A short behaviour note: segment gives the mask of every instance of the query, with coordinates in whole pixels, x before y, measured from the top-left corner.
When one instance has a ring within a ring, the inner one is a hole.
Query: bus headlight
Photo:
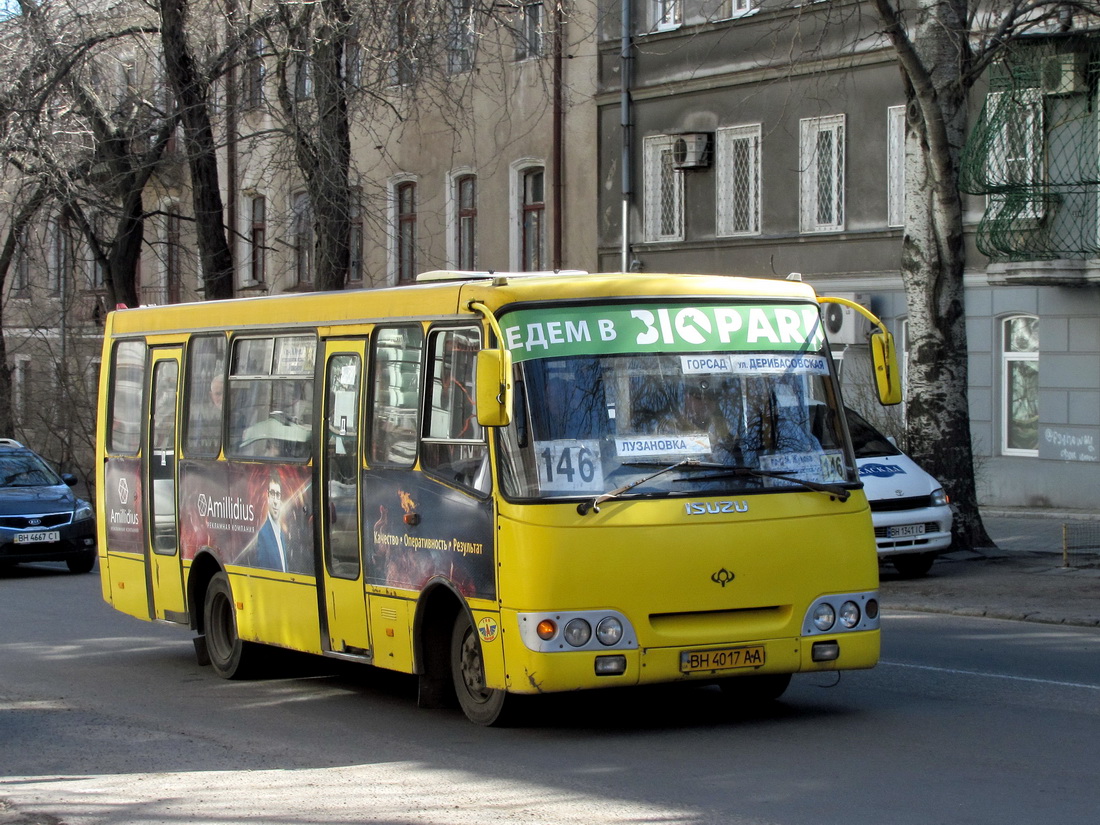
[[[614,617],[609,616],[602,619],[597,626],[596,631],[596,635],[599,642],[606,646],[617,645],[623,636],[623,626],[621,621]]]
[[[822,602],[814,610],[812,619],[814,625],[818,630],[823,632],[828,630],[834,625],[836,617],[834,609],[830,604]]]
[[[581,647],[588,643],[591,638],[592,632],[591,625],[583,619],[578,618],[574,618],[566,624],[563,635],[567,643],[574,647]]]
[[[854,601],[846,601],[841,605],[839,616],[841,624],[848,628],[853,628],[859,623],[861,616],[861,612],[859,607]]]

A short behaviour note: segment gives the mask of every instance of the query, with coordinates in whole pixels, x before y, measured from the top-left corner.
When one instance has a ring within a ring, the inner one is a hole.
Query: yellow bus
[[[794,673],[874,667],[879,655],[878,566],[869,510],[859,480],[818,302],[812,287],[800,282],[685,275],[432,272],[413,285],[380,290],[289,295],[114,311],[106,319],[97,446],[98,543],[103,598],[123,613],[192,628],[199,660],[227,679],[254,673],[266,645],[309,652],[417,675],[422,706],[457,706],[480,725],[502,723],[515,695],[670,682],[715,682],[738,701],[778,697]],[[882,325],[871,340],[881,401],[898,401],[892,339]]]

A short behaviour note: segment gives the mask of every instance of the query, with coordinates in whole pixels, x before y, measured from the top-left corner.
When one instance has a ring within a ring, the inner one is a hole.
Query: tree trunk
[[[160,0],[161,32],[167,74],[180,108],[191,179],[192,196],[198,247],[207,299],[233,297],[233,263],[224,223],[224,208],[221,196],[213,131],[209,114],[209,97],[207,85],[199,75],[186,36],[185,24],[188,0]]]
[[[964,285],[965,254],[962,204],[959,189],[959,156],[967,131],[967,107],[970,52],[966,37],[965,4],[923,4],[907,33],[885,0],[874,0],[897,52],[907,91],[906,214],[901,267],[908,308],[909,344],[906,416],[908,449],[915,459],[942,482],[955,507],[954,536],[956,547],[989,546],[991,542],[981,521],[975,484],[968,395],[968,354]]]

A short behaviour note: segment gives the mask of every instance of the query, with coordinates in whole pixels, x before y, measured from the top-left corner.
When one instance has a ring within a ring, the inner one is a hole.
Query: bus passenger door
[[[328,342],[326,350],[322,443],[319,472],[320,484],[320,533],[324,566],[323,575],[324,590],[323,647],[328,651],[353,655],[366,655],[370,648],[361,546],[360,483],[360,400],[363,386],[365,341]]]
[[[179,369],[181,349],[173,348],[153,350],[151,357],[150,382],[147,441],[144,452],[145,460],[144,488],[147,492],[145,523],[152,526],[146,532],[146,573],[151,618],[180,622],[187,622],[179,548],[176,497],[176,442]]]

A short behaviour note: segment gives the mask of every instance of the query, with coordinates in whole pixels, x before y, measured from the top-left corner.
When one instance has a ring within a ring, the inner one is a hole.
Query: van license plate
[[[33,532],[24,532],[15,534],[14,539],[14,544],[45,543],[59,541],[60,535],[59,531],[35,531]]]
[[[686,673],[750,667],[759,667],[765,664],[765,647],[762,645],[742,647],[686,651],[681,652],[680,671]]]
[[[923,535],[925,532],[925,526],[922,522],[921,524],[901,525],[888,528],[888,538],[894,538],[909,537]]]

